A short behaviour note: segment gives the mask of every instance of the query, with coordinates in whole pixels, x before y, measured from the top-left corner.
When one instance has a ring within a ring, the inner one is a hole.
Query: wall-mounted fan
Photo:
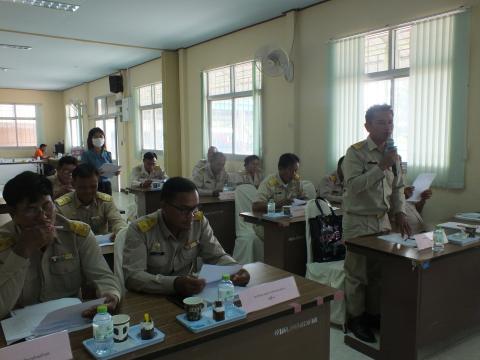
[[[263,73],[267,75],[276,77],[277,76],[283,75],[285,79],[290,82],[293,81],[294,75],[293,64],[290,60],[286,52],[281,48],[276,48],[268,46],[264,46],[256,51],[255,56],[256,61],[261,64],[261,68],[259,68]]]

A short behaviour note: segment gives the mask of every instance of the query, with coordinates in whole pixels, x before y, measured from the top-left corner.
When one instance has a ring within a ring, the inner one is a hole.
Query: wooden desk
[[[139,294],[128,292],[120,310],[121,313],[128,313],[131,317],[131,325],[142,321],[144,311],[148,311],[154,320],[156,326],[166,334],[165,341],[117,358],[120,359],[157,359],[168,360],[253,359],[268,358],[282,360],[289,360],[300,355],[302,359],[329,359],[329,319],[330,307],[329,303],[337,290],[297,276],[296,280],[301,296],[291,301],[249,314],[246,319],[198,334],[191,333],[176,321],[175,316],[184,311],[161,296]],[[290,274],[261,263],[256,263],[245,266],[251,274],[252,284],[257,284],[286,277]],[[92,336],[91,328],[70,334],[70,338],[74,359],[92,359],[85,350],[80,342]],[[295,313],[289,303],[301,304],[302,311]],[[317,306],[317,298],[324,300],[324,305]],[[4,346],[3,337],[0,345]]]
[[[480,242],[462,247],[446,243],[444,252],[434,253],[429,249],[420,251],[381,240],[373,236],[346,240],[347,250],[378,259],[381,265],[382,277],[381,300],[381,330],[379,351],[349,335],[345,335],[345,343],[376,359],[416,359],[425,355],[432,346],[447,343],[455,336],[468,335],[480,322],[480,289],[478,285],[480,270]]]
[[[249,212],[244,212],[239,215],[247,222],[263,226],[264,230],[264,261],[265,263],[276,267],[299,275],[304,276],[306,271],[307,251],[306,252],[305,221],[304,216],[278,220],[270,220],[262,218],[262,214]]]
[[[200,196],[200,208],[209,221],[215,235],[227,253],[232,254],[234,249],[236,236],[235,231],[235,204],[234,200],[221,200],[217,197],[207,196]],[[157,190],[137,188],[131,188],[128,190],[136,195],[137,207],[138,216],[143,216],[159,209],[160,205],[160,199],[161,191]]]

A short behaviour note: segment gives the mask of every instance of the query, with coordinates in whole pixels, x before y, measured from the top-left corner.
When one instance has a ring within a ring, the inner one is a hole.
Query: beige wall
[[[39,128],[41,130],[38,134],[38,143],[44,143],[48,145],[46,154],[53,155],[54,148],[54,144],[64,140],[65,121],[63,104],[62,99],[62,92],[53,91],[20,90],[12,89],[0,89],[0,103],[32,104],[40,105],[39,121],[42,122]],[[0,148],[0,157],[32,157],[34,153],[34,148],[17,150],[11,150],[7,148]]]
[[[475,139],[480,129],[475,114],[479,113],[477,100],[480,95],[480,70],[474,65],[480,62],[480,0],[405,0],[401,1],[367,0],[334,0],[298,12],[296,16],[289,15],[180,51],[180,77],[183,174],[189,175],[192,167],[202,154],[201,125],[200,74],[204,70],[251,59],[257,48],[267,44],[276,44],[289,51],[291,45],[289,39],[292,33],[292,24],[295,20],[295,41],[291,56],[295,64],[295,81],[289,84],[281,78],[264,78],[263,109],[263,125],[264,167],[268,172],[275,171],[278,154],[289,151],[296,151],[302,160],[301,169],[302,176],[317,183],[323,175],[332,170],[326,168],[325,148],[326,144],[327,98],[327,43],[329,39],[380,28],[455,9],[462,5],[472,6],[470,97],[468,128],[469,155],[466,174],[466,189],[457,191],[435,189],[433,199],[425,206],[424,215],[427,221],[440,221],[461,210],[478,210],[477,201],[480,194],[475,182],[480,176],[480,144]]]

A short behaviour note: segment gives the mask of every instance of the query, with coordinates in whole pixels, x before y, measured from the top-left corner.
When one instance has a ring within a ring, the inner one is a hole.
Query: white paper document
[[[1,323],[7,345],[22,339],[34,336],[44,335],[48,333],[64,330],[68,330],[72,331],[89,325],[92,322],[88,319],[78,320],[84,310],[104,302],[104,298],[83,303],[77,298],[63,298],[29,306],[11,311],[11,317],[1,321]]]
[[[421,173],[423,174],[419,174],[415,180],[412,185],[415,188],[413,193],[411,197],[407,199],[407,201],[412,202],[417,202],[421,200],[421,193],[430,188],[431,185],[436,175],[435,173]]]
[[[299,199],[295,198],[294,198],[291,205],[294,206],[298,206],[305,205],[307,201]]]
[[[437,225],[444,228],[448,228],[458,230],[465,230],[466,227],[476,227],[476,232],[479,233],[480,233],[480,226],[467,224],[463,223],[453,222],[447,222]]]
[[[378,238],[389,242],[395,243],[409,247],[416,247],[416,243],[415,239],[407,238],[399,233],[393,233],[386,235],[378,236]]]
[[[232,275],[238,272],[243,266],[239,264],[235,265],[224,265],[226,266],[219,265],[215,265],[203,264],[200,272],[197,277],[205,280],[207,284],[213,282],[219,281],[222,279],[222,275],[226,273]]]
[[[111,239],[112,233],[108,233],[110,234],[100,235],[95,235],[95,236],[97,243],[100,247],[114,244]]]
[[[114,176],[116,172],[118,172],[120,169],[122,167],[111,163],[105,163],[99,168],[99,172],[101,176],[104,176],[109,178]]]

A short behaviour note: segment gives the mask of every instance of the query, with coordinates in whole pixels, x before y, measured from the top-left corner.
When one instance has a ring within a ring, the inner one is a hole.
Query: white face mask
[[[93,146],[99,148],[100,148],[104,145],[105,141],[104,138],[93,138],[92,141]]]

